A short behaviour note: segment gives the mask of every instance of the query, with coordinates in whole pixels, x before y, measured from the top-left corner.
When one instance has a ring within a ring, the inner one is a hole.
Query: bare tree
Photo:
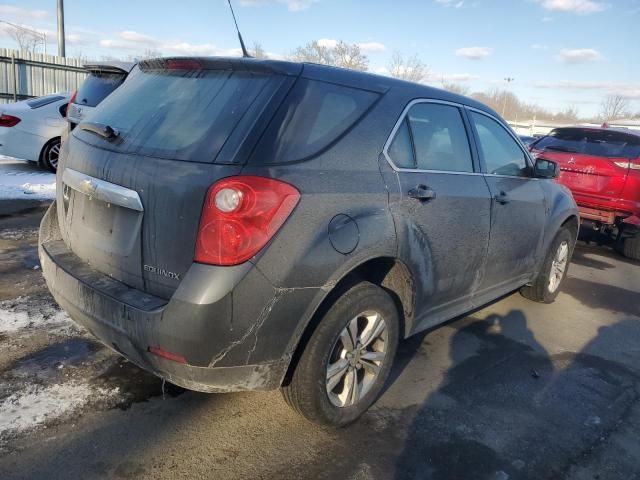
[[[32,53],[36,53],[37,46],[44,44],[44,40],[42,36],[36,32],[18,25],[7,25],[6,29],[11,38],[17,43],[20,51],[24,51]]]
[[[469,88],[468,86],[453,82],[449,82],[442,80],[441,84],[441,88],[448,91],[461,95],[467,96],[469,93]]]
[[[293,61],[308,62],[329,65],[363,71],[367,70],[369,62],[368,57],[363,53],[357,44],[348,44],[342,41],[337,42],[336,47],[330,46],[322,45],[317,41],[313,41],[303,46],[296,49],[290,57]]]
[[[321,45],[315,40],[302,47],[298,47],[290,56],[293,61],[306,62],[329,65],[334,65],[334,59],[330,48]]]
[[[254,58],[259,59],[264,59],[268,58],[268,56],[266,52],[263,48],[261,44],[257,42],[254,42],[253,47],[253,49],[249,52]]]
[[[429,73],[428,67],[421,61],[417,55],[405,58],[403,56],[399,51],[394,51],[391,60],[388,65],[388,69],[391,76],[404,80],[415,82],[421,82],[425,80]]]
[[[369,61],[368,57],[362,53],[360,47],[356,44],[348,44],[340,40],[332,51],[334,59],[335,65],[340,67],[352,69],[352,70],[365,71],[368,69]]]
[[[602,100],[600,115],[602,120],[607,121],[623,118],[629,114],[629,100],[621,95],[608,95]]]

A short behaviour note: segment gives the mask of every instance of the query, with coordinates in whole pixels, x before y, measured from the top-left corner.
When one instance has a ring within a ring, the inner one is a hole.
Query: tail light
[[[3,114],[1,115],[0,116],[0,126],[5,127],[12,127],[18,124],[21,120],[20,118],[11,115]]]
[[[67,108],[65,113],[65,117],[68,116],[69,109],[72,103],[73,104],[75,102],[77,95],[78,91],[76,89],[71,96],[67,105]]]
[[[237,176],[223,179],[213,184],[208,190],[201,217],[197,240],[194,261],[202,263],[220,265],[236,265],[244,262],[259,252],[281,227],[298,203],[300,195],[296,188],[284,182],[268,178],[253,176]]]

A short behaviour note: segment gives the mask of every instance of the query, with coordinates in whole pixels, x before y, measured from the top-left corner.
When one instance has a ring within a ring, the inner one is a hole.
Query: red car
[[[616,244],[624,255],[635,260],[640,260],[640,131],[604,126],[600,128],[588,127],[577,127],[557,128],[531,145],[530,149],[534,157],[539,157],[554,161],[560,165],[561,171],[558,181],[570,189],[579,208],[583,228],[590,228],[612,236],[616,240]]]

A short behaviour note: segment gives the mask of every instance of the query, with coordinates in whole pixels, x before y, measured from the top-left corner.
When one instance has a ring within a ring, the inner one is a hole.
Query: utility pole
[[[502,113],[502,117],[504,117],[505,113],[507,97],[507,91],[505,91],[503,105]],[[515,80],[513,79],[515,78],[507,77],[503,79],[507,84],[507,85]],[[58,0],[60,1],[62,0]]]
[[[57,24],[58,56],[65,57],[65,44],[64,21],[64,9],[63,0],[57,0]]]

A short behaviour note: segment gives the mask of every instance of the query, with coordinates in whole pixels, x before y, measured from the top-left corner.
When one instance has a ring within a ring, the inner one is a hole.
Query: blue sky
[[[467,84],[472,92],[505,87],[504,77],[515,78],[507,87],[522,99],[555,111],[574,106],[584,116],[596,115],[606,94],[621,94],[630,99],[633,112],[640,111],[640,56],[638,30],[640,23],[640,0],[298,0],[234,0],[236,12],[247,45],[257,41],[271,54],[278,57],[287,55],[296,47],[315,39],[322,39],[328,45],[337,40],[360,44],[370,58],[370,70],[383,73],[394,49],[408,55],[417,54],[431,70],[431,81],[437,84],[442,79]],[[167,54],[237,54],[237,40],[225,0],[110,0],[106,2],[65,0],[67,55],[80,55],[91,58],[142,54],[148,48]],[[22,0],[0,4],[0,20],[11,21],[47,32],[52,41],[48,46],[50,52],[55,51],[55,0]],[[13,47],[13,41],[0,30],[0,46]]]

